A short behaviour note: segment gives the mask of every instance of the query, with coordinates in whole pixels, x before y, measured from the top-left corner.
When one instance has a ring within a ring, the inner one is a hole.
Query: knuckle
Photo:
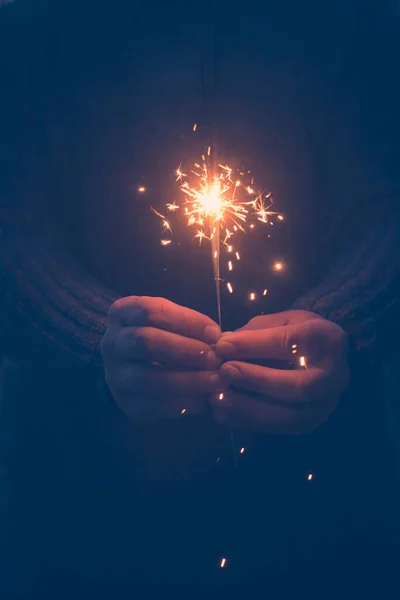
[[[261,323],[262,324],[263,317],[259,315],[250,319],[248,323],[248,326],[256,326]]]
[[[100,342],[100,350],[103,357],[103,358],[107,358],[113,350],[114,348],[114,338],[112,334],[108,328],[106,332]]]
[[[151,303],[152,299],[144,296],[130,296],[127,300],[133,309],[135,309],[140,315],[142,319],[146,320],[150,312]]]
[[[134,332],[131,336],[129,341],[130,345],[133,350],[135,355],[141,358],[145,358],[149,353],[150,349],[150,345],[148,337],[144,332]]]
[[[121,313],[126,303],[126,299],[122,298],[117,300],[110,306],[108,314],[109,320],[112,321],[118,320]]]
[[[291,348],[292,344],[293,344],[293,340],[290,335],[289,329],[285,326],[282,330],[282,335],[280,340],[279,341],[280,349],[283,351],[287,349],[287,348]]]
[[[162,322],[165,313],[166,305],[166,300],[160,297],[150,298],[150,302],[146,303],[146,306],[142,308],[147,310],[148,317],[151,322],[155,323]]]

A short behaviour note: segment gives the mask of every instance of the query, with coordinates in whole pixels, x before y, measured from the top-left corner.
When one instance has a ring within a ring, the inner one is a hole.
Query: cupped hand
[[[110,308],[108,326],[101,345],[107,384],[119,408],[134,421],[138,422],[155,419],[180,417],[182,411],[189,413],[198,413],[208,409],[208,397],[221,387],[219,369],[221,362],[212,347],[221,335],[218,325],[208,317],[190,309],[175,304],[163,298],[145,297],[126,297],[115,302]]]
[[[294,310],[271,315],[260,316],[253,319],[243,328],[235,332],[223,334],[215,348],[218,355],[225,361],[220,370],[221,378],[226,387],[226,392],[212,396],[211,400],[216,420],[267,433],[286,434],[300,434],[312,431],[328,418],[335,408],[341,396],[348,386],[350,379],[347,357],[347,336],[339,326],[311,312]],[[274,368],[248,362],[282,361],[288,365],[286,369]]]

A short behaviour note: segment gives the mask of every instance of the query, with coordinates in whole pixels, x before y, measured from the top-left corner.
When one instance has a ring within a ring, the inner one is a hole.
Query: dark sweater
[[[210,36],[201,15],[186,14],[194,29],[177,28],[171,7],[150,21],[147,13],[133,13],[128,2],[118,1],[111,11],[107,2],[83,3],[78,14],[75,3],[17,2],[0,10],[1,135],[0,350],[15,365],[6,379],[6,403],[16,426],[8,432],[11,459],[10,476],[22,499],[32,484],[62,506],[81,505],[83,486],[76,464],[102,484],[84,487],[88,507],[97,502],[94,490],[102,489],[102,511],[113,514],[121,496],[126,496],[121,515],[127,515],[137,479],[124,476],[137,470],[137,448],[161,446],[156,463],[173,437],[181,454],[201,440],[201,448],[213,462],[223,434],[206,419],[175,425],[174,434],[160,426],[150,433],[134,429],[112,405],[104,404],[100,343],[111,302],[122,294],[160,294],[213,314],[212,280],[206,263],[183,252],[166,261],[155,244],[157,223],[133,192],[144,175],[152,188],[149,204],[164,190],[168,172],[178,163],[189,143],[179,138],[203,112],[195,92],[200,91],[197,61],[204,55]],[[349,335],[356,350],[368,349],[374,357],[393,348],[398,338],[399,299],[398,294],[400,222],[399,207],[399,91],[395,74],[399,58],[398,25],[386,3],[336,2],[323,8],[310,1],[298,15],[297,2],[288,18],[285,7],[266,8],[268,39],[258,42],[266,27],[246,16],[231,47],[229,15],[220,33],[219,138],[250,162],[270,186],[289,223],[268,249],[269,256],[287,256],[288,278],[271,282],[272,299],[258,311],[283,310],[292,306],[316,312],[340,324]],[[280,490],[270,501],[276,508],[292,483],[282,483],[279,473],[286,468],[288,481],[299,483],[324,434],[319,432],[299,458],[299,442],[286,442],[283,448],[261,439],[259,452],[235,484],[224,482],[216,493],[216,480],[224,477],[211,468],[211,495],[200,496],[204,505],[231,502],[234,493],[239,511],[242,488],[253,498],[263,488],[266,455],[280,456],[269,478]],[[238,301],[226,308],[228,327],[243,324],[252,313]],[[225,524],[211,544],[210,556],[232,536],[231,528]],[[26,451],[35,446],[31,467],[41,484],[33,483],[27,475]],[[59,526],[60,516],[48,509],[42,513],[48,529]],[[98,539],[98,522],[92,514],[86,537]],[[246,74],[250,85],[231,89],[228,84]],[[181,500],[187,511],[202,488],[194,487],[191,502]],[[49,491],[48,473],[55,475],[57,491]],[[349,427],[347,411],[333,419],[332,431],[340,417]],[[340,472],[338,466],[324,463],[327,473]],[[199,519],[194,536],[206,536]],[[349,463],[361,471],[358,455]],[[121,540],[107,528],[106,539]],[[173,479],[181,479],[179,469],[172,467]],[[303,510],[309,498],[299,491]],[[37,507],[43,503],[43,493],[37,493]],[[301,510],[288,526],[301,521]],[[115,529],[120,532],[126,517],[122,517]],[[124,550],[127,570],[131,554]],[[66,483],[57,473],[65,470]],[[191,572],[189,557],[184,567]],[[190,278],[195,265],[197,278]],[[230,446],[223,440],[226,455]]]

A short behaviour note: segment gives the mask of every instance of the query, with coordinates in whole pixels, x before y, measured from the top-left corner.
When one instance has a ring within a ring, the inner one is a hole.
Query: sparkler
[[[167,203],[163,212],[151,209],[162,220],[163,236],[160,243],[165,247],[171,244],[172,227],[170,217],[180,215],[185,218],[187,226],[193,230],[193,236],[200,244],[205,240],[210,241],[212,265],[215,283],[218,319],[219,325],[222,326],[221,301],[221,251],[224,247],[228,256],[227,268],[229,272],[233,271],[237,261],[242,260],[239,252],[235,251],[234,244],[237,235],[255,227],[257,221],[263,224],[272,223],[271,217],[275,216],[282,221],[284,216],[272,210],[273,202],[271,195],[255,187],[254,180],[250,172],[236,171],[231,167],[219,163],[210,145],[199,161],[195,162],[187,171],[180,165],[176,171],[176,177],[181,193],[181,200],[177,202]],[[225,281],[229,293],[233,293],[234,289],[230,281]],[[256,293],[252,292],[248,294],[250,300],[256,300]],[[284,266],[280,263],[276,270],[281,270]],[[263,290],[262,295],[266,296],[267,290]]]
[[[273,210],[273,200],[271,194],[256,188],[255,183],[250,171],[237,171],[227,165],[219,163],[210,145],[200,159],[186,169],[181,164],[176,171],[176,178],[181,194],[180,200],[166,204],[162,212],[151,207],[155,215],[161,219],[163,236],[159,243],[166,248],[173,243],[173,219],[182,216],[193,233],[193,237],[201,245],[205,240],[210,243],[213,273],[215,282],[218,321],[222,330],[221,291],[221,250],[226,252],[228,273],[233,271],[237,262],[242,258],[234,246],[237,236],[254,229],[257,223],[274,225],[273,218],[283,221],[283,215]],[[235,465],[237,469],[237,456],[232,428],[230,426],[230,436]],[[284,262],[274,262],[273,267],[274,271],[282,272],[285,267]],[[307,369],[306,356],[298,356],[299,368]],[[228,565],[227,557],[222,557],[219,562],[219,567],[223,569]],[[231,282],[226,280],[226,286],[231,295],[235,291]],[[257,293],[253,291],[247,294],[250,301],[256,300]],[[297,355],[299,350],[297,344],[292,344],[292,355]],[[265,297],[268,293],[268,289],[262,289],[260,295]],[[307,476],[307,481],[311,481],[314,476],[310,472]],[[239,451],[241,456],[246,450],[243,446]],[[219,400],[223,400],[225,394],[219,393]],[[187,409],[182,409],[181,414],[185,414]],[[221,458],[217,456],[216,463],[220,462]],[[197,125],[193,125],[193,131],[197,130]]]

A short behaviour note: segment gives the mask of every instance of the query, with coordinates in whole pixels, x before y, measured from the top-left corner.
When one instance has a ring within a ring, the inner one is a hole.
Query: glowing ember
[[[146,192],[146,188],[143,186],[142,186],[138,188],[138,192],[141,193],[142,193]]]
[[[313,474],[309,473],[311,474],[308,474],[307,479],[309,481],[311,481],[313,478]]]
[[[227,559],[226,558],[222,558],[220,562],[220,568],[224,568],[225,567],[227,563]]]
[[[306,358],[303,356],[302,355],[299,359],[299,363],[301,367],[307,368]]]

